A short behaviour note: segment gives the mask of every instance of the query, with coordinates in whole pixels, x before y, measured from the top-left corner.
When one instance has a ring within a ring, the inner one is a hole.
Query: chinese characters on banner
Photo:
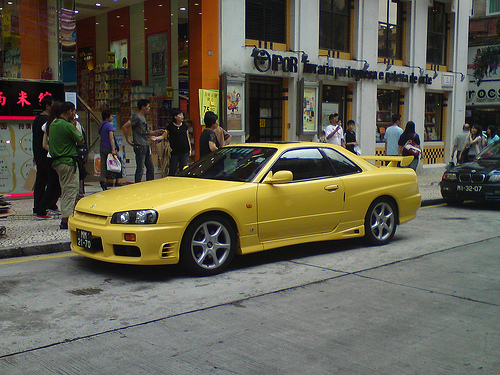
[[[214,112],[219,117],[219,90],[209,90],[199,89],[200,115],[200,121],[203,126],[204,124],[203,120],[206,112],[210,111]]]
[[[27,176],[31,168],[35,168],[32,150],[32,123],[36,115],[42,111],[40,103],[45,96],[50,96],[56,100],[64,101],[64,84],[56,82],[18,80],[0,80],[0,194],[15,194],[28,192],[23,187]]]

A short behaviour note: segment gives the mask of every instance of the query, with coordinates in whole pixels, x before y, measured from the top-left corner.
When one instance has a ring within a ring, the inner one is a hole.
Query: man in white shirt
[[[385,135],[385,156],[398,156],[398,148],[399,150],[398,142],[400,137],[404,130],[401,127],[401,115],[395,113],[392,118],[393,125],[389,126],[386,130]]]
[[[338,117],[339,117],[337,113],[329,115],[329,119],[330,123],[325,129],[325,136],[328,143],[334,144],[340,146],[345,147],[344,135],[342,127],[338,123]]]

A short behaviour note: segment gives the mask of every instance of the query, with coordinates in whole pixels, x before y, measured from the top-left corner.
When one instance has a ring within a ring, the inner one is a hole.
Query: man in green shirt
[[[52,166],[58,174],[61,188],[61,219],[60,229],[68,229],[68,218],[73,214],[79,191],[79,174],[76,159],[78,155],[76,144],[82,144],[84,141],[82,134],[77,131],[75,126],[70,122],[74,119],[76,112],[75,105],[70,102],[66,102],[60,105],[59,116],[50,124],[48,124],[47,132],[49,139],[49,151],[53,160]]]

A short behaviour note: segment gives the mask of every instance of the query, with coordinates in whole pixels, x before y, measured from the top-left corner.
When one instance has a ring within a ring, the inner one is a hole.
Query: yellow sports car
[[[177,176],[125,186],[97,193],[80,200],[69,222],[72,250],[87,257],[108,262],[145,265],[182,263],[191,272],[201,275],[211,275],[224,271],[235,254],[245,254],[293,244],[358,237],[363,236],[372,244],[385,244],[394,236],[397,225],[415,217],[420,203],[416,174],[411,168],[398,168],[397,164],[408,165],[413,157],[358,157],[343,148],[323,143],[287,142],[283,143],[244,144],[225,147],[210,154],[189,166]],[[379,160],[390,163],[385,167],[377,167],[366,160]]]

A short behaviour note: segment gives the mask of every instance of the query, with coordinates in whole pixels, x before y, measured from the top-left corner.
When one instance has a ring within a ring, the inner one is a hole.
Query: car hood
[[[492,159],[479,159],[471,162],[466,163],[453,167],[450,171],[458,173],[481,173],[488,174],[492,170],[500,170],[500,160]]]
[[[247,183],[239,182],[214,180],[179,177],[167,177],[162,179],[151,181],[138,183],[104,191],[82,198],[78,203],[76,207],[77,211],[98,215],[108,216],[115,212],[129,210],[148,209],[152,208],[157,210],[169,206],[182,204],[188,202],[198,201],[219,194],[223,193],[229,189],[233,189]]]

